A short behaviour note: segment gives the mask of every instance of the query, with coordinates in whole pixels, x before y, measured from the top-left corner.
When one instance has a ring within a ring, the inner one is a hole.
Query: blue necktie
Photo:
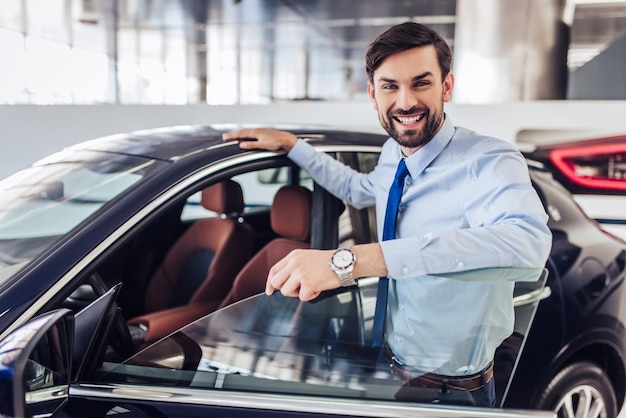
[[[404,158],[402,159],[398,166],[394,180],[389,193],[385,215],[382,240],[395,239],[395,227],[398,209],[404,185],[404,180],[408,172]],[[377,296],[372,334],[372,343],[373,347],[379,347],[383,341],[385,320],[387,306],[389,279],[386,277],[380,277],[378,284]]]

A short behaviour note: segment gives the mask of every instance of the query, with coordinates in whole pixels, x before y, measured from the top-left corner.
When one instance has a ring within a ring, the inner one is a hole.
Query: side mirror
[[[19,417],[51,416],[68,400],[71,360],[71,349],[73,342],[74,317],[69,309],[60,309],[35,318],[13,332],[0,342],[0,416]]]

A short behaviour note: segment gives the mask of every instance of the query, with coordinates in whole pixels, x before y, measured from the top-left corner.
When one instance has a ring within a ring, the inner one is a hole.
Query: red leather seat
[[[221,216],[203,219],[196,222],[181,236],[168,252],[163,262],[149,282],[144,303],[146,314],[129,320],[129,324],[141,325],[148,330],[143,341],[151,341],[164,336],[184,325],[212,311],[230,290],[236,275],[250,258],[252,251],[254,239],[253,229],[237,220],[245,207],[240,184],[228,179],[202,190],[201,204],[208,210],[221,214]]]
[[[219,308],[223,307],[253,295],[264,292],[266,280],[271,267],[290,252],[295,249],[301,249],[310,248],[310,243],[312,195],[311,191],[303,187],[294,185],[282,186],[276,194],[272,204],[270,216],[272,229],[279,237],[272,240],[268,243],[244,266],[235,279],[231,290],[221,302]]]

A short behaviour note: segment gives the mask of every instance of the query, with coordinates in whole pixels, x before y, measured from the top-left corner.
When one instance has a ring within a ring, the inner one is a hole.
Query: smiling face
[[[368,92],[377,111],[381,125],[401,146],[404,153],[408,156],[430,141],[442,126],[444,119],[443,103],[450,100],[454,82],[452,73],[448,73],[443,81],[434,46],[423,46],[389,55],[374,72],[372,82],[368,82]]]

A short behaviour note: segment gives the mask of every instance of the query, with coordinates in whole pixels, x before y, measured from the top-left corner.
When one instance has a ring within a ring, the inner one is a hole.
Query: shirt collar
[[[446,115],[442,127],[430,141],[416,152],[406,159],[407,167],[412,178],[414,178],[422,173],[435,158],[439,155],[452,139],[455,129],[450,117]],[[397,147],[398,160],[404,158],[399,145]]]

